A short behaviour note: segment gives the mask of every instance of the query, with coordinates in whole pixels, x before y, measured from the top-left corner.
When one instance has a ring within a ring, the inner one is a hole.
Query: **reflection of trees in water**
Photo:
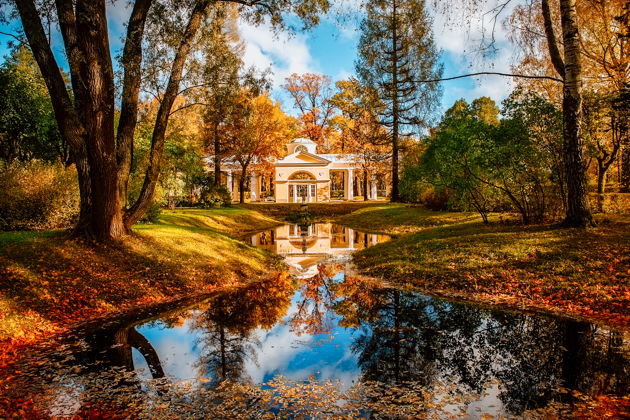
[[[258,328],[270,329],[284,316],[290,304],[291,297],[295,289],[292,281],[286,274],[275,277],[234,290],[220,294],[210,301],[208,308],[194,318],[194,328],[202,333],[198,340],[202,347],[200,362],[206,373],[216,381],[233,380],[247,380],[243,376],[243,365],[248,358],[255,362],[255,350],[260,344],[253,331]]]
[[[292,331],[299,335],[304,334],[313,335],[329,333],[333,327],[334,317],[334,313],[332,310],[335,299],[335,291],[334,276],[342,270],[342,266],[333,264],[320,264],[318,267],[318,274],[310,278],[300,280],[299,290],[301,298],[297,303],[297,310],[291,317],[289,321]]]
[[[558,397],[557,387],[561,385],[588,394],[610,393],[620,395],[627,393],[629,380],[627,348],[618,333],[600,331],[592,324],[491,311],[475,307],[448,303],[399,290],[380,287],[376,284],[348,276],[336,289],[338,297],[334,310],[342,317],[339,325],[360,328],[360,333],[352,347],[358,356],[364,379],[396,384],[412,381],[429,387],[436,379],[453,378],[461,391],[482,392],[492,380],[498,380],[501,385],[499,398],[510,412],[519,413],[526,409],[545,406],[552,397]]]

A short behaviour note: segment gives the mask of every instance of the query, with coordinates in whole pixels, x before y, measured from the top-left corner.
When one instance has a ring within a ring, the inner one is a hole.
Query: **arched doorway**
[[[288,184],[289,192],[289,201],[294,203],[301,202],[308,203],[317,201],[317,189],[316,178],[310,173],[306,171],[300,171],[290,175]]]

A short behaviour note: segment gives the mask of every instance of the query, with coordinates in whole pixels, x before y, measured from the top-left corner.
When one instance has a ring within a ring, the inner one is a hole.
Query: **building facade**
[[[298,138],[286,145],[287,153],[285,157],[272,162],[274,172],[265,174],[253,170],[249,175],[248,183],[249,189],[249,202],[274,201],[278,203],[303,203],[326,202],[336,200],[354,200],[356,191],[367,195],[368,199],[375,200],[388,194],[386,183],[374,173],[368,175],[367,183],[359,181],[365,176],[359,156],[351,154],[320,154],[317,150],[317,144],[305,138]],[[222,165],[226,174],[226,185],[234,197],[238,197],[238,166],[226,160]]]

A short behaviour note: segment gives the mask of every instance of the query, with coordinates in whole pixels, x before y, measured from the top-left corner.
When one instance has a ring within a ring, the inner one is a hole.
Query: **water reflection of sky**
[[[293,297],[288,311],[281,321],[268,331],[257,327],[250,335],[250,341],[261,343],[254,347],[252,354],[248,354],[244,363],[243,377],[255,384],[262,384],[268,382],[278,375],[297,381],[303,381],[314,378],[320,381],[339,381],[343,390],[347,389],[357,382],[360,374],[356,354],[349,348],[356,330],[338,327],[339,316],[332,315],[332,329],[329,334],[297,334],[292,329],[290,321],[297,311],[297,307],[304,298],[299,291]],[[186,315],[186,319],[182,325],[170,327],[159,321],[141,325],[135,328],[151,342],[158,354],[166,375],[178,381],[201,378],[204,369],[200,369],[201,348],[198,342],[202,342],[204,333],[194,328],[192,318],[200,312],[191,309]],[[150,375],[147,362],[137,349],[133,349],[134,365],[142,377],[149,379]],[[343,272],[334,277],[334,281],[343,281]]]

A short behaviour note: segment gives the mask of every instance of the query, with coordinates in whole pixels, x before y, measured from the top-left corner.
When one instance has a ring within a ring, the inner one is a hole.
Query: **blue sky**
[[[257,27],[241,22],[241,34],[247,45],[244,59],[247,64],[263,68],[271,67],[274,75],[272,96],[282,102],[285,111],[293,113],[292,107],[281,86],[287,76],[293,73],[311,72],[329,75],[333,82],[354,75],[354,65],[359,34],[356,25],[351,22],[340,25],[332,19],[324,18],[318,27],[306,33],[299,33],[290,37],[284,33],[274,37],[267,25]],[[498,50],[493,58],[481,60],[467,52],[477,46],[485,23],[481,17],[473,16],[468,25],[464,24],[468,16],[466,11],[460,10],[451,13],[451,21],[461,20],[462,24],[448,25],[443,14],[429,11],[434,20],[433,27],[435,42],[441,53],[441,59],[444,65],[444,76],[451,76],[483,70],[498,71],[509,71],[510,64],[514,62],[514,51],[507,39],[505,28],[498,24],[495,34]],[[463,98],[470,101],[484,94],[499,102],[509,94],[512,85],[509,79],[496,76],[480,77],[443,82],[442,111],[451,106],[456,99]],[[125,1],[118,1],[113,6],[108,2],[112,48],[121,48],[120,35],[129,12]],[[5,55],[9,37],[0,34],[0,54]],[[54,40],[56,54],[61,51],[60,37],[56,36]],[[14,24],[12,28],[3,27],[2,32],[16,29]],[[488,0],[488,8],[497,0]]]

